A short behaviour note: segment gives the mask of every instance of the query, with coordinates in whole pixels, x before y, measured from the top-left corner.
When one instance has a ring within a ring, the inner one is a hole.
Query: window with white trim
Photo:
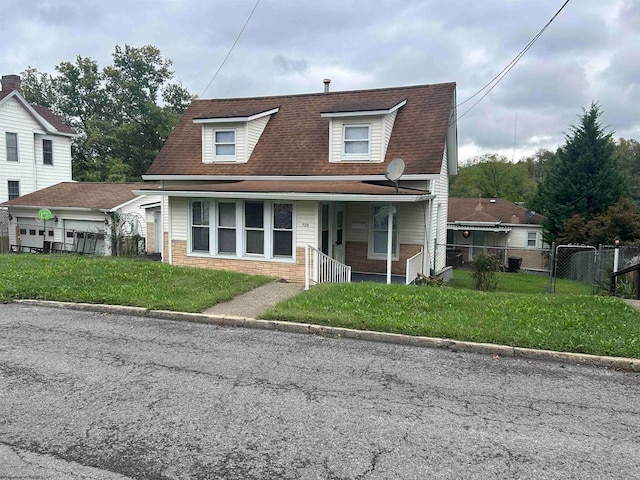
[[[53,165],[53,151],[52,140],[47,139],[43,139],[42,143],[43,151],[43,164],[46,165]]]
[[[214,130],[213,138],[214,140],[214,157],[218,160],[222,160],[231,161],[235,160],[236,150],[236,131],[233,129],[222,129],[218,130]]]
[[[526,245],[529,248],[537,248],[538,246],[538,232],[532,231],[534,232],[529,231],[531,232],[527,232],[527,236]]]
[[[244,228],[245,234],[245,253],[251,255],[264,255],[264,202],[245,202],[244,207],[244,212],[245,224]]]
[[[8,200],[12,200],[20,196],[20,183],[19,181],[9,180],[8,183]]]
[[[388,233],[389,205],[373,205],[371,211],[369,254],[370,257],[382,257],[386,258],[387,252]],[[392,258],[398,259],[398,221],[397,208],[394,204],[393,209],[392,242]]]
[[[273,232],[272,249],[274,257],[292,257],[293,239],[293,204],[289,203],[273,203]]]
[[[6,161],[19,162],[18,151],[18,134],[16,133],[6,132],[5,136],[6,142]]]
[[[370,125],[344,125],[343,134],[343,158],[347,159],[351,158],[356,159],[369,159],[370,155]]]
[[[218,254],[225,254],[236,255],[236,202],[218,202],[218,219],[217,232],[218,236],[217,240],[218,250]]]
[[[209,232],[210,234],[209,202],[202,200],[194,200],[191,205],[191,231],[192,251],[201,251],[208,252],[210,249]]]
[[[294,228],[295,222],[294,206],[292,202],[224,200],[205,200],[193,199],[190,204],[191,218],[190,228],[189,251],[193,253],[227,257],[232,256],[238,258],[257,257],[267,259],[293,259],[295,240]]]

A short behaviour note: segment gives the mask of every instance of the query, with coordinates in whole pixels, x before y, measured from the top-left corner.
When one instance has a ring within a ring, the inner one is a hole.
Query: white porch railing
[[[305,290],[308,290],[311,283],[315,284],[326,283],[346,283],[351,282],[351,267],[338,262],[307,243],[305,250]]]
[[[406,260],[406,277],[405,281],[406,285],[407,285],[414,281],[417,277],[419,273],[422,273],[423,259],[423,251],[420,251],[419,253]]]

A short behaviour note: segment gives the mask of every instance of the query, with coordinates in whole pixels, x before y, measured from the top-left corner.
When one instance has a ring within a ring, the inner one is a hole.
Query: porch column
[[[392,257],[392,252],[393,230],[393,203],[389,202],[388,223],[388,227],[387,250],[387,284],[391,284]]]

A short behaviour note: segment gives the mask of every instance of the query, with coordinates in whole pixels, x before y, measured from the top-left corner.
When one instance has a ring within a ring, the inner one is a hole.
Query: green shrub
[[[496,273],[500,270],[501,262],[499,257],[492,255],[482,254],[474,258],[474,261],[472,277],[474,280],[475,289],[483,291],[495,291],[497,288],[497,283],[498,281]]]

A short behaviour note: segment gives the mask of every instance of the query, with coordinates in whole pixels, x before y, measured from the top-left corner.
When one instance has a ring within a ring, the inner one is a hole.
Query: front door
[[[470,260],[472,260],[479,255],[485,253],[485,231],[472,231],[472,244],[471,251]]]
[[[334,259],[339,262],[345,264],[345,205],[336,205],[334,211],[335,218],[334,227],[334,237],[335,241],[334,246]]]

